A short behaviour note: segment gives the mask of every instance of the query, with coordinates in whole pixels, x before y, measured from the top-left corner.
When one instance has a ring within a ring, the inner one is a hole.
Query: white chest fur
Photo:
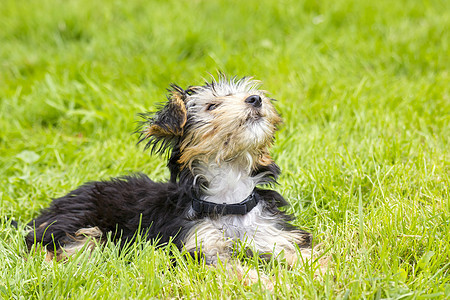
[[[234,165],[224,163],[219,166],[215,164],[208,165],[208,168],[201,168],[201,175],[208,181],[208,187],[204,189],[205,196],[202,200],[219,204],[233,204],[241,202],[247,198],[252,192],[256,186],[261,180],[260,176],[253,177],[249,175],[249,171],[239,168]]]

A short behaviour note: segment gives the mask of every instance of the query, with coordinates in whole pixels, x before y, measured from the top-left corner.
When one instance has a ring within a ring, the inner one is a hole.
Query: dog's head
[[[169,149],[172,151],[169,163],[176,164],[179,171],[187,168],[191,169],[199,163],[208,163],[213,162],[218,165],[224,162],[245,161],[253,169],[267,166],[273,163],[268,153],[268,149],[272,143],[274,134],[281,119],[265,91],[259,89],[260,83],[247,77],[240,79],[233,78],[229,79],[222,75],[218,79],[201,86],[192,86],[185,90],[172,84],[167,103],[154,114],[143,114],[145,121],[140,129],[141,141],[145,140],[153,152],[164,152]]]

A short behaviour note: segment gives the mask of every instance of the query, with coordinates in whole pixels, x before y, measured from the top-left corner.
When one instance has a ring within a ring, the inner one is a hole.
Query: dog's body
[[[168,165],[171,175],[170,182],[157,184],[142,174],[114,179],[110,181],[87,183],[63,197],[53,200],[49,208],[45,209],[38,218],[28,224],[34,228],[25,239],[29,247],[41,242],[48,250],[47,258],[60,260],[71,255],[88,243],[103,241],[109,232],[114,241],[122,244],[133,241],[137,232],[161,245],[171,241],[181,250],[200,253],[207,263],[216,263],[217,259],[225,260],[231,257],[233,247],[238,243],[242,243],[254,253],[278,255],[282,253],[289,264],[297,262],[297,248],[303,249],[307,254],[311,247],[311,235],[290,224],[292,217],[278,209],[288,204],[277,191],[258,188],[257,185],[274,183],[281,171],[267,153],[281,119],[264,91],[258,90],[259,83],[248,78],[227,80],[223,75],[219,80],[202,86],[189,87],[185,90],[173,85],[168,102],[154,115],[143,115],[146,120],[141,129],[142,140],[148,141],[147,146],[156,152],[170,151]]]

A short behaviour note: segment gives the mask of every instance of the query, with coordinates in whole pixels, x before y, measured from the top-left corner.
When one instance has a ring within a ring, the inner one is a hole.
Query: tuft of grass
[[[90,299],[119,298],[345,298],[450,299],[450,177],[450,105],[449,44],[450,10],[447,1],[355,1],[351,0],[299,1],[246,1],[232,4],[226,1],[127,1],[47,0],[41,1],[3,0],[0,12],[0,298],[65,298]],[[264,82],[264,88],[271,92],[285,122],[278,133],[272,153],[283,172],[278,189],[289,201],[298,225],[314,234],[331,260],[329,271],[321,278],[313,277],[313,268],[303,267],[291,269],[273,262],[265,264],[251,259],[244,263],[274,278],[275,288],[272,293],[258,284],[246,287],[222,267],[212,268],[185,259],[170,246],[157,248],[142,240],[125,254],[109,243],[89,254],[81,253],[66,263],[45,263],[41,252],[27,253],[23,240],[25,223],[30,220],[55,197],[62,196],[82,182],[143,171],[156,180],[165,180],[168,176],[164,160],[144,152],[133,135],[138,113],[153,109],[164,100],[165,89],[172,81],[184,86],[199,84],[217,69],[237,76],[252,75]],[[10,227],[8,218],[19,221],[19,230]]]

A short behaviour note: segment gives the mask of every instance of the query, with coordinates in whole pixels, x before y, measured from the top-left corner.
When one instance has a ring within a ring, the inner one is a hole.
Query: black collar
[[[202,200],[195,198],[192,201],[192,207],[197,213],[202,214],[227,215],[244,215],[251,211],[258,203],[261,197],[254,190],[248,197],[241,202],[236,204],[219,204]]]

